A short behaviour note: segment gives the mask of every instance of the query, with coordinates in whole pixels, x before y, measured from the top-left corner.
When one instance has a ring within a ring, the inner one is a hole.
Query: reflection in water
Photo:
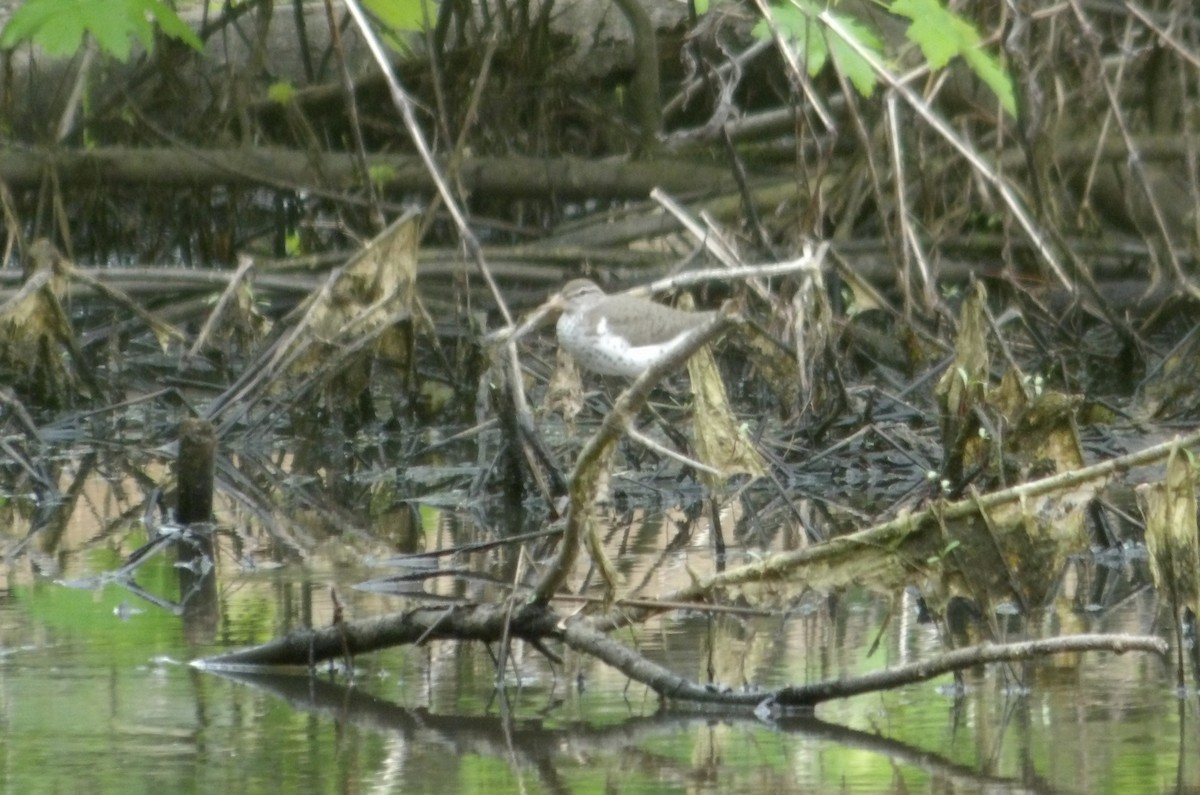
[[[930,789],[1133,791],[1200,785],[1200,773],[1184,765],[1180,749],[1197,747],[1195,700],[1179,703],[1172,694],[1170,667],[1145,655],[1065,655],[1023,666],[994,666],[923,685],[821,705],[815,718],[767,723],[661,706],[655,695],[596,662],[569,653],[558,667],[526,643],[514,643],[506,679],[513,718],[507,721],[494,694],[494,657],[480,645],[439,642],[360,657],[347,688],[344,670],[308,676],[220,677],[192,671],[181,662],[331,621],[333,586],[353,619],[404,609],[426,594],[448,603],[492,600],[515,570],[510,548],[491,546],[448,558],[428,557],[423,567],[445,573],[466,567],[489,577],[419,577],[400,595],[354,590],[352,584],[397,573],[367,565],[406,553],[496,539],[488,525],[469,515],[406,504],[360,523],[327,521],[340,509],[308,502],[268,516],[229,496],[248,492],[224,489],[220,529],[213,537],[211,594],[196,623],[163,608],[180,600],[182,580],[201,573],[172,554],[157,555],[138,566],[135,584],[162,608],[111,581],[93,590],[63,587],[39,572],[80,583],[117,570],[149,539],[142,523],[138,487],[91,475],[63,492],[86,496],[57,511],[53,532],[33,532],[33,513],[12,502],[0,599],[0,723],[5,727],[0,778],[11,791],[118,791],[182,789],[208,791],[561,791],[697,789],[725,792]],[[683,611],[662,615],[620,639],[681,675],[741,690],[835,679],[927,658],[945,647],[933,624],[922,622],[913,592],[880,595],[862,587],[823,597],[799,583],[773,594],[783,608],[715,614]],[[1127,555],[1113,560],[1076,560],[1066,567],[1055,601],[1031,616],[962,614],[953,627],[960,642],[977,639],[984,620],[999,638],[1102,631],[1144,633],[1158,610],[1153,592],[1138,588],[1144,561]],[[627,512],[606,537],[629,593],[652,595],[672,590],[714,564],[704,511]],[[761,548],[729,548],[730,561],[755,558]],[[531,519],[530,533],[547,529]]]

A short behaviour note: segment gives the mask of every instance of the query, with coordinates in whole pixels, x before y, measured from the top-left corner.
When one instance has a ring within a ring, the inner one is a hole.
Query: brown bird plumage
[[[591,279],[576,279],[566,284],[561,293],[567,305],[556,326],[559,343],[585,368],[601,374],[636,377],[665,354],[688,332],[709,320],[715,312],[685,312],[638,297],[606,295]]]

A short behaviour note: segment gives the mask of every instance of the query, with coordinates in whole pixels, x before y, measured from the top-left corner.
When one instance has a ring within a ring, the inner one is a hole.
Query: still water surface
[[[0,594],[0,790],[6,793],[271,792],[733,792],[1167,792],[1200,790],[1200,743],[1196,693],[1178,698],[1169,663],[1144,655],[1073,654],[1038,664],[969,671],[959,693],[951,676],[900,690],[825,704],[810,718],[773,722],[661,708],[652,693],[599,664],[570,654],[557,666],[525,644],[515,644],[508,682],[510,720],[494,689],[494,666],[487,648],[441,642],[356,659],[350,688],[344,672],[228,677],[195,670],[188,661],[332,619],[330,588],[335,587],[350,619],[405,609],[402,598],[354,590],[353,584],[385,575],[340,529],[313,529],[303,557],[227,504],[216,549],[216,589],[202,610],[171,610],[181,586],[173,555],[159,555],[139,569],[135,580],[156,604],[117,584],[99,585],[89,578],[114,570],[148,537],[138,521],[116,521],[129,494],[116,498],[97,483],[93,499],[79,501],[60,535],[26,541],[19,499],[11,502]],[[873,670],[931,656],[944,647],[932,625],[918,622],[910,599],[858,589],[832,599],[810,595],[795,602],[789,616],[669,615],[621,638],[680,673],[737,687],[811,682]],[[1098,578],[1120,585],[1133,566],[1128,560],[1102,570],[1084,560],[1067,572],[1060,600],[1015,633],[1148,632],[1158,606],[1152,591],[1133,589],[1104,608],[1093,603]],[[620,559],[626,580],[667,588],[708,564],[711,544],[701,529],[664,557],[670,524],[661,517],[629,516],[631,540]],[[451,512],[423,509],[416,528],[434,548],[472,521]],[[469,584],[440,582],[426,589],[460,597],[478,595]]]

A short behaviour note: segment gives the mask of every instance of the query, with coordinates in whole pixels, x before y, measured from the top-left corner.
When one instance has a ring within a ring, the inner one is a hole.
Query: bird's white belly
[[[677,338],[666,343],[636,346],[632,346],[622,337],[610,333],[603,319],[592,328],[565,314],[559,318],[556,330],[560,344],[584,368],[603,375],[618,375],[633,378],[638,376],[665,354],[678,342]]]

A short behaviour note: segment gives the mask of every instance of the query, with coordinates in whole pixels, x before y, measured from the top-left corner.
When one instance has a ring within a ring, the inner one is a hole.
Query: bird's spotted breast
[[[594,284],[585,280],[577,280],[568,284],[563,293],[567,300],[567,306],[557,323],[556,330],[560,344],[582,367],[601,374],[636,377],[673,349],[689,331],[705,323],[713,312],[686,312],[662,305],[646,299],[627,296],[607,296]]]

